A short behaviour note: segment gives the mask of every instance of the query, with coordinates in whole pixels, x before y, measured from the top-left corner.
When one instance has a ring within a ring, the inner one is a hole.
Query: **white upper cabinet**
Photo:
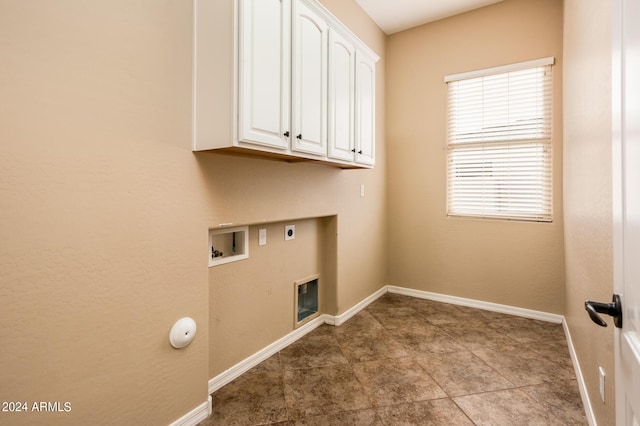
[[[371,168],[375,161],[375,67],[378,57],[316,0],[194,0],[193,151],[213,150],[248,155],[260,155],[278,159],[319,161],[345,168]]]
[[[286,135],[290,128],[290,57],[290,35],[289,26],[291,10],[289,0],[242,0],[239,4],[239,46],[238,61],[239,83],[238,90],[239,94],[238,135],[239,141],[258,144],[288,150],[289,140]]]
[[[292,78],[293,82],[292,113],[293,121],[292,144],[292,150],[326,157],[327,147],[327,72],[328,24],[301,0],[294,0],[293,9],[293,65]]]
[[[356,102],[355,137],[356,162],[363,164],[372,165],[375,163],[375,63],[368,57],[358,52],[356,55],[356,88],[355,92]]]
[[[328,128],[329,135],[328,150],[328,156],[333,159],[348,161],[353,161],[355,152],[354,137],[355,63],[355,47],[336,31],[331,29],[329,33],[329,78],[328,85],[329,89]]]

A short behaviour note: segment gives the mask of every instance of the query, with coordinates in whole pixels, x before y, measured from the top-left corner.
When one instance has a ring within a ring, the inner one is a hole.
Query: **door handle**
[[[617,328],[622,328],[622,308],[620,295],[614,293],[612,303],[606,303],[589,301],[585,301],[585,309],[593,322],[603,327],[607,327],[607,324],[598,313],[603,313],[612,316],[614,319],[614,323]]]

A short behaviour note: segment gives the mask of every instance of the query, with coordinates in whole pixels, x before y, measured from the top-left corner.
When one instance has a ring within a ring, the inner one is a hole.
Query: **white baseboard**
[[[340,315],[336,316],[324,314],[295,330],[220,374],[210,379],[208,383],[209,395],[224,386],[294,342],[323,324],[339,326],[358,313],[387,292],[446,303],[498,312],[522,317],[556,323],[562,323],[566,334],[570,352],[576,371],[578,381],[588,420],[591,426],[596,426],[592,409],[589,403],[584,382],[566,324],[562,315],[555,314],[493,303],[395,286],[387,285],[380,289]],[[190,425],[196,423],[179,423],[181,419],[171,425]],[[194,412],[203,409],[199,407]]]
[[[476,300],[394,286],[387,285],[361,301],[340,315],[336,316],[324,314],[295,330],[249,357],[209,380],[208,385],[209,394],[214,392],[310,332],[324,323],[336,326],[341,325],[376,300],[388,292],[437,301],[493,311],[557,323],[563,323],[563,317],[559,315]]]
[[[579,389],[585,410],[585,415],[590,426],[597,426],[593,409],[591,405],[583,375],[580,366],[572,341],[569,329],[564,316],[538,311],[464,298],[394,286],[387,286],[388,292],[458,305],[481,309],[534,319],[555,323],[562,323],[569,351],[574,367]]]
[[[585,381],[583,376],[578,358],[574,348],[570,332],[565,320],[563,324],[564,331],[566,338],[570,355],[574,368],[584,408],[588,423],[591,426],[595,426],[597,425],[592,405],[591,405],[589,396]]]
[[[170,426],[195,426],[200,422],[204,420],[211,415],[212,411],[212,398],[209,394],[207,401],[201,404],[193,410],[183,416],[177,420],[171,423]]]
[[[327,320],[326,323],[337,326],[341,325],[359,312],[364,309],[370,304],[382,296],[387,293],[387,287],[389,286],[385,286],[380,289],[371,295],[361,301],[340,315],[336,316],[327,316]]]
[[[278,352],[310,332],[324,323],[331,323],[335,317],[324,314],[312,320],[273,343],[209,380],[208,385],[208,392],[210,394],[224,386]]]
[[[386,285],[339,316],[335,316],[324,314],[312,320],[308,323],[295,330],[220,374],[209,380],[208,385],[208,390],[210,394],[219,389],[262,362],[323,324],[327,324],[338,326],[342,324],[387,292]]]
[[[561,315],[539,311],[482,301],[435,293],[389,285],[387,288],[388,292],[441,302],[491,311],[550,322],[559,324],[563,323],[563,316]]]

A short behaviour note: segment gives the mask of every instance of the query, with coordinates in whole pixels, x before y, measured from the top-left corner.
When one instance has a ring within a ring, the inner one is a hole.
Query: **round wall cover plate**
[[[183,348],[190,344],[194,338],[196,334],[196,329],[197,329],[195,321],[189,317],[185,317],[180,319],[175,323],[171,329],[170,334],[170,342],[173,347],[178,349]]]

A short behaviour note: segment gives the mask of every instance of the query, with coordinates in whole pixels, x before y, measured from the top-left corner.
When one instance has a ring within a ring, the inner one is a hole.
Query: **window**
[[[552,215],[551,82],[551,66],[554,61],[552,57],[543,59],[444,77],[448,89],[447,208],[447,215],[552,222]]]

